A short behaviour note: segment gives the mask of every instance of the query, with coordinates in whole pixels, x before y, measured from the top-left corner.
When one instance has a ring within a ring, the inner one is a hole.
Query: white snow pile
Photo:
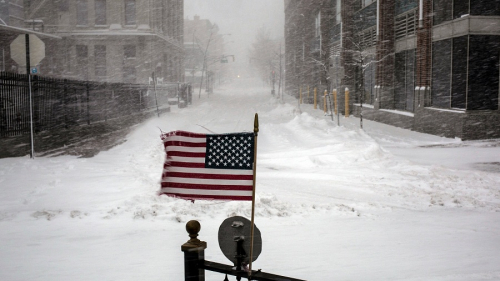
[[[306,112],[299,113],[296,105],[279,103],[275,98],[265,97],[260,102],[267,111],[258,110],[258,103],[253,105],[260,113],[260,130],[258,142],[256,215],[264,217],[282,217],[320,212],[362,215],[361,209],[401,207],[424,210],[429,207],[462,208],[480,208],[492,211],[500,211],[499,174],[476,171],[463,173],[443,167],[417,165],[407,160],[397,159],[363,131],[334,126],[327,118],[317,118]],[[195,108],[179,111],[148,122],[129,135],[127,143],[89,159],[84,159],[67,156],[52,158],[39,158],[32,160],[27,158],[1,159],[0,182],[6,188],[0,198],[2,205],[0,220],[11,219],[25,212],[36,218],[53,219],[58,216],[68,216],[82,218],[93,215],[106,219],[111,219],[119,215],[125,215],[132,218],[167,219],[183,222],[192,218],[240,215],[249,216],[250,208],[248,202],[186,201],[157,195],[164,154],[158,128],[172,130],[182,129],[182,120],[176,124],[176,119],[197,117],[198,121],[208,119],[225,124],[239,119],[233,116],[218,121],[214,104],[223,101],[221,97],[212,97],[210,103],[206,102]],[[233,97],[216,107],[232,106],[236,99],[233,94],[228,96]],[[204,131],[205,126],[191,124],[193,130]],[[251,130],[252,119],[247,124]],[[246,94],[251,98],[254,94]]]

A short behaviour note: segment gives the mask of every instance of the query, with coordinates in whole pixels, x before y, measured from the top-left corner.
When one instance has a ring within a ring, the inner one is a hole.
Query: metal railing
[[[31,92],[33,104],[33,123],[35,132],[43,131],[61,127],[69,127],[84,124],[89,125],[96,122],[127,116],[146,110],[155,110],[157,104],[161,107],[169,106],[169,98],[178,96],[179,86],[175,84],[169,85],[153,85],[83,81],[32,76],[31,83]],[[0,72],[0,137],[21,135],[30,133],[30,97],[28,77],[26,74],[19,74],[4,72]]]
[[[227,275],[235,276],[237,281],[242,278],[250,280],[271,281],[306,281],[304,280],[268,273],[258,270],[246,271],[241,264],[236,264],[232,266],[205,260],[204,256],[204,251],[207,247],[206,242],[197,239],[201,226],[199,222],[191,219],[186,225],[186,229],[191,239],[182,245],[181,249],[184,253],[184,261],[185,281],[205,281],[205,270],[226,274],[224,281],[228,280]]]

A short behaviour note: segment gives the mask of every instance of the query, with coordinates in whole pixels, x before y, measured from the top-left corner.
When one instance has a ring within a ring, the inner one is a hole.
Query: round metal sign
[[[239,216],[235,216],[226,219],[221,225],[219,229],[218,236],[219,245],[224,255],[236,265],[238,255],[243,256],[242,261],[247,264],[250,262],[251,226],[251,222],[246,218]],[[254,224],[254,238],[252,258],[252,262],[256,260],[262,251],[262,243],[261,234],[258,228]],[[238,253],[238,245],[240,245],[240,253]]]

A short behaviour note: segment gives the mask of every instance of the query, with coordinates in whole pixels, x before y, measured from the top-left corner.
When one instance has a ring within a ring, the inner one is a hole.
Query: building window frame
[[[76,25],[79,26],[88,26],[88,0],[77,0],[76,3]]]
[[[125,25],[135,25],[137,24],[136,17],[136,1],[134,0],[125,0],[124,3],[124,11],[125,21]]]
[[[100,77],[102,77],[107,75],[106,56],[106,45],[95,45],[94,48],[95,68],[95,76]]]
[[[321,37],[321,11],[318,11],[315,18],[315,36],[317,37]]]
[[[318,11],[315,18],[315,37],[317,38],[319,46],[318,45],[320,54],[322,53],[322,42],[321,23],[321,11]]]
[[[361,0],[361,8],[367,7],[368,6],[377,1],[378,0]]]
[[[95,0],[94,6],[95,8],[95,25],[97,26],[99,25],[104,26],[102,25],[107,25],[107,1],[105,0]]]
[[[341,13],[342,9],[341,0],[334,0],[336,1],[335,6],[335,24],[337,24],[341,23],[342,19]]]
[[[136,67],[134,66],[124,66],[123,69],[123,82],[128,83],[135,83],[137,78],[137,74]]]
[[[137,50],[136,45],[128,44],[130,45],[124,45],[124,59],[135,59],[137,54]]]
[[[85,80],[88,79],[88,45],[75,45],[76,55],[76,68],[79,75],[81,75],[81,78]]]

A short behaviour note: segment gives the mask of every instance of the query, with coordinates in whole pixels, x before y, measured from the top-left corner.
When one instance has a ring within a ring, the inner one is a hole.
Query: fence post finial
[[[201,226],[199,222],[195,220],[190,220],[190,221],[186,223],[186,230],[189,234],[190,240],[185,243],[182,247],[192,248],[196,248],[205,245],[205,249],[206,247],[206,242],[201,241],[197,239],[199,231],[201,230]]]
[[[201,228],[201,226],[199,222],[195,220],[192,220],[186,223],[186,230],[189,234],[190,240],[183,244],[181,247],[182,252],[184,252],[184,261],[185,281],[205,281],[205,273],[202,267],[204,260],[204,251],[207,247],[207,243],[198,239],[198,234]]]

